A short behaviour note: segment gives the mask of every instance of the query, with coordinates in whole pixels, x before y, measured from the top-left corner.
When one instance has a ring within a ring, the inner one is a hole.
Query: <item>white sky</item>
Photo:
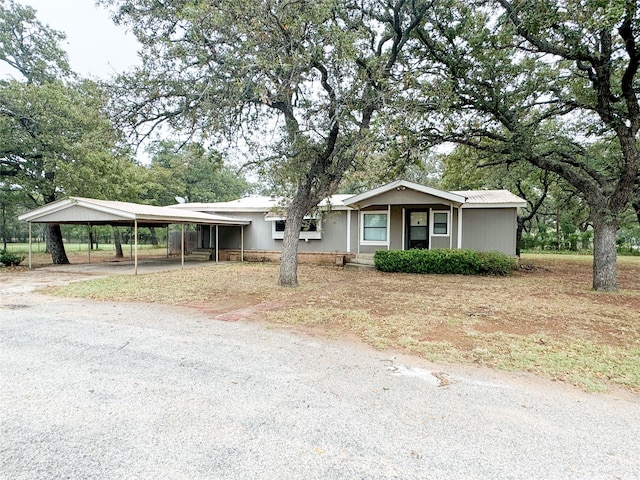
[[[61,47],[67,52],[72,70],[84,77],[96,77],[105,79],[128,69],[137,63],[137,51],[138,45],[134,36],[114,24],[107,10],[96,6],[93,0],[17,0],[19,3],[33,7],[40,22],[65,33],[67,37]]]

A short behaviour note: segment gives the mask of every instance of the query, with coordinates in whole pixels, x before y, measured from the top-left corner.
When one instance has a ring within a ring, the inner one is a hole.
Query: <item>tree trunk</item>
[[[150,227],[150,241],[152,246],[158,246],[158,237],[155,230],[155,227]]]
[[[48,249],[51,254],[53,264],[70,264],[63,243],[61,229],[59,224],[47,224],[46,233],[46,242]]]
[[[636,201],[638,202],[632,202],[632,206],[634,210],[639,224],[640,224],[640,200]]]
[[[117,227],[114,227],[114,235],[115,253],[115,257],[118,258],[123,258],[123,253],[120,233]]]
[[[617,220],[610,220],[605,214],[592,212],[594,227],[594,234],[593,243],[594,247],[593,276],[593,289],[597,291],[617,291],[617,268],[616,261],[617,257],[616,244],[616,236],[618,228],[618,224]]]
[[[524,220],[522,217],[518,216],[517,220],[516,239],[516,252],[515,252],[517,257],[520,257],[521,253],[521,246],[524,227]]]
[[[280,286],[291,287],[298,287],[297,272],[297,257],[299,237],[304,217],[306,213],[305,209],[299,202],[293,201],[287,212],[281,258],[280,271],[278,283]]]

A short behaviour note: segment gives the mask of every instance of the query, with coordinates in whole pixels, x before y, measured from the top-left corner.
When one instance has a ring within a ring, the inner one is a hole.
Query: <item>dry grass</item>
[[[619,261],[619,293],[597,293],[590,290],[591,258],[553,255],[527,255],[520,262],[533,265],[532,271],[519,273],[507,278],[392,274],[371,271],[363,272],[305,265],[299,267],[300,288],[284,289],[276,285],[278,266],[274,264],[230,264],[222,268],[209,266],[182,271],[147,275],[114,277],[69,285],[56,290],[58,294],[96,298],[168,303],[194,306],[210,313],[213,318],[263,320],[274,326],[297,329],[331,338],[355,336],[378,349],[396,349],[437,361],[475,363],[502,369],[525,371],[579,385],[589,390],[602,390],[614,384],[640,392],[640,258],[622,257]]]

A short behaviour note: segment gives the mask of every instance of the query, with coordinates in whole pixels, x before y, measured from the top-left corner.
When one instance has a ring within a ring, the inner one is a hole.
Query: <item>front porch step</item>
[[[356,257],[351,259],[345,266],[346,268],[359,269],[363,270],[364,269],[375,269],[374,254],[358,254]]]
[[[354,261],[352,261],[345,264],[345,269],[360,270],[375,270],[375,266],[371,264],[354,263]]]
[[[189,255],[185,256],[185,260],[194,261],[210,261],[213,254],[213,249],[194,249]]]

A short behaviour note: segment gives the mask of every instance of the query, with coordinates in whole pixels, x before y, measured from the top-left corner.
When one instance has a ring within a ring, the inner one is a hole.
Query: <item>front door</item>
[[[409,214],[408,237],[408,249],[428,249],[428,211],[410,211]]]

